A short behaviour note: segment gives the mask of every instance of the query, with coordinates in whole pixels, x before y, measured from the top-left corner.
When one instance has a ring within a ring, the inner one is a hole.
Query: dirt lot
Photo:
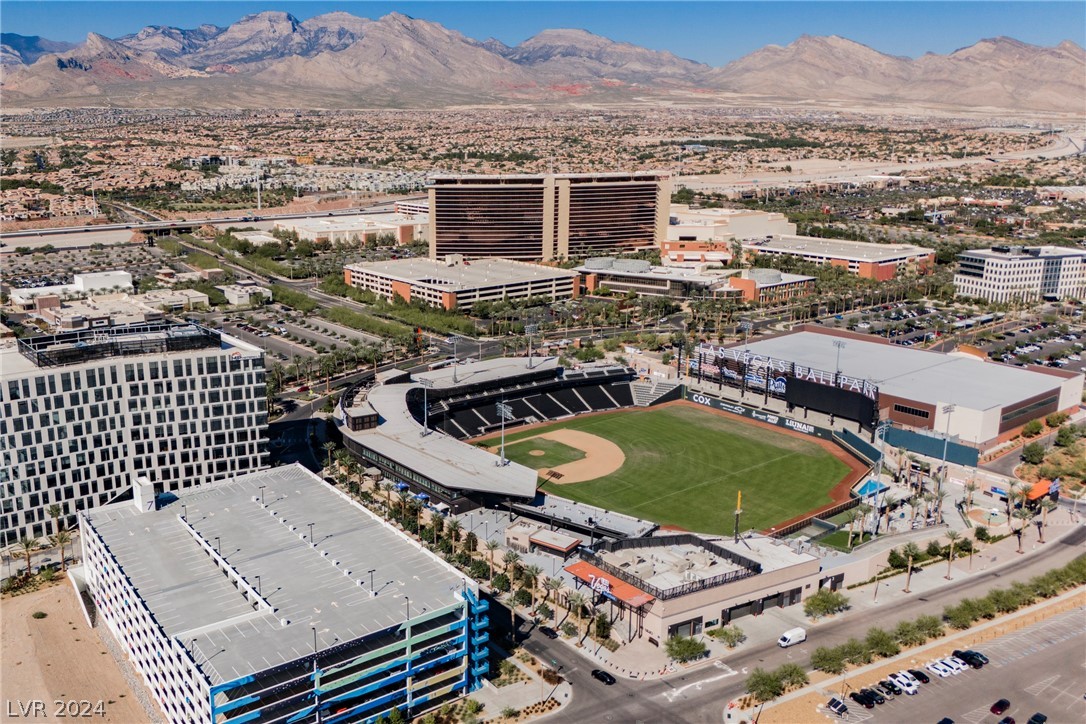
[[[97,631],[88,628],[74,591],[68,583],[61,583],[31,593],[3,599],[0,603],[0,681],[0,721],[21,721],[28,717],[35,721],[65,721],[102,701],[103,716],[87,716],[95,721],[128,724],[147,721],[147,717],[115,662],[100,639]],[[44,715],[21,717],[8,715],[35,700],[45,702]],[[71,706],[63,719],[53,717],[57,707]],[[34,619],[31,615],[37,611],[47,613],[46,618]],[[90,702],[80,711],[72,701]]]

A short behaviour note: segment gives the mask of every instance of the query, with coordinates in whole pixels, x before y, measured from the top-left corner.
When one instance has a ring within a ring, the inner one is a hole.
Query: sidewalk
[[[531,717],[555,714],[570,701],[572,689],[571,684],[565,679],[557,685],[549,685],[530,667],[522,661],[492,644],[495,648],[503,654],[503,660],[512,662],[528,679],[498,687],[492,684],[489,679],[484,679],[483,686],[469,696],[484,705],[479,719],[486,721],[502,719],[502,711],[508,708],[514,709],[522,713],[531,710]],[[557,705],[542,711],[546,703],[552,699]],[[538,663],[538,658],[532,656]]]

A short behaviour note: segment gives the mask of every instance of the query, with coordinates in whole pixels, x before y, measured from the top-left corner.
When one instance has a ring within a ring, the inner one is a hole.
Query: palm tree
[[[935,511],[937,523],[942,525],[943,521],[943,501],[947,498],[948,494],[945,490],[941,490],[933,495],[932,499],[935,504]]]
[[[1012,508],[1017,499],[1018,498],[1023,486],[1022,481],[1012,481],[1008,487],[1006,499],[1006,509],[1008,520],[1009,522],[1012,517]]]
[[[71,534],[66,530],[62,528],[49,538],[51,545],[59,548],[62,571],[66,571],[65,546],[71,542]]]
[[[882,503],[885,507],[885,524],[887,531],[889,531],[890,521],[890,516],[892,509],[898,502],[897,497],[891,494],[888,494],[884,496]]]
[[[1014,510],[1013,517],[1021,521],[1019,528],[1012,530],[1017,537],[1018,545],[1017,553],[1022,554],[1022,536],[1024,529],[1029,523],[1033,516],[1031,512],[1024,508]]]
[[[545,593],[545,602],[549,600],[549,594],[553,591],[555,595],[555,603],[558,604],[558,595],[565,585],[563,579],[556,577],[550,577],[545,580],[543,585]]]
[[[914,522],[921,502],[920,497],[914,494],[908,499],[908,503],[911,508],[911,523]]]
[[[1056,503],[1048,499],[1046,499],[1041,501],[1040,505],[1041,509],[1041,524],[1038,528],[1039,543],[1045,543],[1043,531],[1047,524],[1047,516],[1048,512],[1056,508]]]
[[[908,565],[906,582],[904,592],[908,593],[909,592],[914,559],[919,556],[921,551],[915,543],[910,542],[903,546],[902,553],[907,557]]]
[[[386,517],[391,517],[392,508],[391,505],[391,492],[393,489],[392,483],[387,481],[383,482],[378,481],[376,484],[379,489],[385,492],[386,496]]]
[[[58,504],[51,504],[47,509],[48,514],[53,520],[54,533],[59,532],[60,528],[58,521],[63,513],[62,507]]]
[[[22,553],[25,557],[27,567],[26,572],[28,578],[32,575],[31,556],[33,552],[39,547],[39,543],[38,539],[24,537],[19,540],[18,545],[22,548]]]
[[[1086,496],[1086,486],[1080,486],[1074,489],[1070,489],[1066,492],[1074,499],[1073,510],[1073,514],[1077,516],[1077,508],[1079,500]]]
[[[954,549],[956,541],[961,537],[958,532],[951,530],[946,533],[946,536],[950,543],[947,559],[948,567],[945,579],[950,580],[951,565],[954,555]]]
[[[322,449],[326,452],[327,460],[326,468],[332,469],[332,456],[337,447],[336,443],[332,441],[323,442]]]
[[[973,499],[975,492],[980,488],[972,479],[964,486],[967,493],[967,506],[971,509],[973,505]]]
[[[530,565],[525,567],[523,574],[525,579],[530,583],[530,587],[532,598],[532,603],[531,610],[535,611],[535,601],[537,588],[538,578],[542,573],[542,568],[537,565]]]
[[[846,517],[849,524],[849,528],[848,543],[847,547],[851,550],[852,546],[852,541],[854,533],[854,528],[855,522],[859,519],[860,515],[859,511],[855,509],[849,511]]]
[[[505,552],[503,556],[503,561],[505,568],[505,573],[511,580],[517,576],[514,575],[521,559],[521,556],[515,551],[510,550]]]
[[[454,547],[459,541],[459,533],[462,528],[462,526],[458,519],[454,518],[450,518],[448,522],[445,526],[449,537]]]
[[[575,616],[578,639],[580,637],[580,623],[582,610],[586,604],[587,600],[584,594],[576,591],[567,596],[567,602],[570,612]]]
[[[489,578],[493,579],[494,573],[494,551],[500,548],[500,544],[494,540],[489,540],[485,542],[485,547],[488,553],[489,559]]]

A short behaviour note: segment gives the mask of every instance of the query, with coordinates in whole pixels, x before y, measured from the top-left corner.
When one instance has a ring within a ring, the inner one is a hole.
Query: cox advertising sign
[[[700,393],[692,393],[687,396],[688,400],[697,404],[767,423],[805,434],[827,439],[831,439],[832,435],[830,431],[799,420],[767,412],[736,403],[717,399]]]

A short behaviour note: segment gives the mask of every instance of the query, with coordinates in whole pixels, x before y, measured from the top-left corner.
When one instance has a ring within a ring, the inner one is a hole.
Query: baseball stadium
[[[867,472],[868,465],[813,427],[791,419],[753,415],[750,408],[736,409],[682,399],[683,388],[672,381],[640,381],[634,369],[610,364],[565,371],[554,358],[506,358],[413,374],[400,371],[384,372],[376,385],[348,390],[336,415],[348,449],[395,481],[440,507],[459,512],[482,506],[530,505],[546,496],[557,496],[656,523],[667,529],[720,535],[734,533],[737,499],[742,491],[740,530],[773,530],[848,501],[850,488]]]

